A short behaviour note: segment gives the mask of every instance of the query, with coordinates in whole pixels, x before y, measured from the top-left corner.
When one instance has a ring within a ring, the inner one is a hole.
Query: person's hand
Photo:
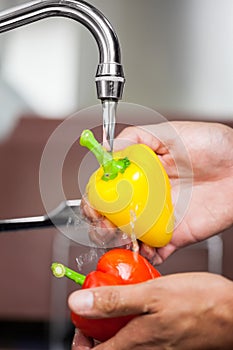
[[[124,130],[121,137],[131,139],[135,142],[146,142],[159,156],[168,174],[172,187],[172,194],[174,202],[177,200],[177,204],[175,204],[175,215],[178,220],[171,242],[165,247],[156,250],[143,245],[141,251],[146,256],[155,264],[161,263],[166,258],[177,249],[185,246],[205,239],[229,227],[233,224],[233,209],[232,205],[233,183],[232,179],[233,173],[233,130],[230,128],[221,124],[193,122],[174,122],[140,128]],[[151,136],[146,138],[146,131],[150,132]]]
[[[86,337],[77,329],[76,328],[72,344],[71,350],[88,350],[94,347],[94,340],[90,338]]]
[[[189,244],[200,241],[220,232],[233,224],[233,211],[231,203],[233,188],[233,129],[219,124],[192,122],[173,122],[140,128],[136,127],[126,128],[119,136],[120,145],[119,149],[124,147],[130,143],[145,143],[158,154],[167,172],[171,182],[173,199],[175,206],[175,214],[177,221],[172,240],[166,247],[155,249],[142,244],[140,252],[154,264],[159,264],[177,249]],[[193,302],[195,307],[203,304],[197,298],[203,295],[207,303],[212,300],[209,296],[214,299],[228,294],[224,287],[225,283],[219,283],[220,289],[216,288],[213,278],[216,282],[227,281],[216,276],[199,274],[185,274],[181,275],[162,277],[161,281],[164,281],[164,287],[156,285],[159,289],[154,289],[156,281],[151,282],[151,296],[154,301],[160,291],[165,292],[167,283],[169,282],[166,294],[168,309],[164,305],[164,314],[169,316],[169,310],[174,311],[173,315],[174,323],[179,329],[175,328],[179,339],[174,337],[169,344],[171,349],[176,348],[174,344],[186,339],[194,339],[193,344],[207,335],[209,331],[205,326],[211,326],[207,320],[202,330],[194,327],[188,336],[189,327],[182,329],[182,323],[185,328],[185,321],[179,323],[181,316],[179,306],[187,305],[187,315],[190,306],[190,320],[188,316],[188,327],[191,322],[192,313],[198,315],[199,306],[196,313],[192,308]],[[134,327],[136,340],[137,335],[141,335],[141,344],[137,347],[133,345],[132,349],[146,349],[143,342],[150,328],[142,326],[131,327],[131,323],[119,333],[123,335],[123,343],[127,344],[124,349],[130,349],[127,340],[131,341],[128,336]],[[90,220],[97,215],[99,228],[107,228],[101,236],[101,240],[111,231],[114,235],[114,226],[91,209],[85,201],[83,208]],[[119,297],[124,288],[126,295],[136,297],[129,301],[133,310],[142,299],[141,295],[147,295],[147,290],[143,291],[143,285],[137,298],[134,289],[140,286],[127,286],[127,287],[119,287]],[[169,335],[173,338],[173,327],[168,316],[166,319],[162,318],[162,331],[168,330],[168,334],[163,336],[162,332],[158,335],[160,344],[155,347],[151,342],[151,347],[160,349],[163,345],[161,341],[169,339]],[[217,348],[222,349],[232,349],[232,344],[228,347],[227,336],[224,345],[212,344],[208,347],[204,342],[202,348],[207,349]],[[91,342],[80,334],[75,337],[80,345],[83,341],[90,343],[85,343],[86,349],[91,348]],[[113,338],[113,350],[120,344],[120,338]],[[214,340],[223,338],[222,334],[216,333],[214,328],[211,334],[214,333]],[[75,311],[74,303],[76,299],[75,293],[70,300],[70,306]],[[114,304],[116,315],[120,312],[125,313],[121,308]],[[118,286],[104,291],[107,293],[115,290],[118,296]],[[189,347],[176,347],[180,349],[195,349],[194,344]],[[150,319],[141,316],[135,320],[148,320],[148,324]],[[104,342],[99,349],[104,349],[109,347],[109,341],[107,347]],[[221,330],[215,319],[212,324]],[[222,305],[223,301],[216,299],[215,303]],[[156,333],[152,331],[152,342],[156,337]],[[100,300],[104,301],[104,294],[102,299],[102,293],[100,288]],[[177,295],[173,290],[177,284]],[[73,350],[83,349],[74,346]],[[232,334],[227,329],[226,335]],[[168,300],[172,300],[171,308]],[[108,225],[110,225],[110,230],[108,233]],[[195,345],[197,350],[201,347]],[[232,294],[232,283],[230,288]],[[177,300],[177,304],[172,304]],[[192,333],[197,329],[197,333]]]
[[[233,298],[233,282],[220,276],[207,273],[185,273],[161,277],[144,283],[122,286],[102,287],[74,292],[69,298],[69,305],[71,310],[85,317],[96,318],[105,318],[130,314],[139,314],[139,316],[133,319],[112,338],[93,348],[100,350],[144,350],[157,349],[184,350],[217,349],[222,350],[233,349]],[[78,333],[73,344],[72,350],[92,349],[93,343]]]
[[[172,188],[172,194],[175,210],[176,224],[171,242],[167,246],[157,249],[141,244],[140,252],[154,264],[159,264],[177,249],[205,239],[233,225],[233,208],[232,204],[233,184],[232,178],[233,174],[233,129],[221,124],[194,122],[173,122],[139,127],[131,127],[124,129],[117,139],[116,148],[122,148],[131,143],[145,143],[157,153],[168,174]],[[114,226],[103,217],[98,224],[103,226],[107,229],[102,234],[101,239],[108,236],[108,224],[114,233]],[[89,218],[98,214],[85,203],[84,210]]]

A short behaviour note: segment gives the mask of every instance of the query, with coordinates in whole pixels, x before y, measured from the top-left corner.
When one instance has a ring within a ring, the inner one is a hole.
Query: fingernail
[[[94,300],[93,293],[85,290],[81,291],[76,292],[70,296],[69,303],[71,308],[75,313],[80,314],[80,313],[83,314],[89,310],[91,310],[93,306],[94,302]]]

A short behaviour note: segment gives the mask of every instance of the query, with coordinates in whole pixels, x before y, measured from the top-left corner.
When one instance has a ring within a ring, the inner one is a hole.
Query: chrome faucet
[[[108,109],[111,113],[108,119],[104,118],[104,124],[107,140],[111,142],[112,134],[111,123],[113,123],[113,119],[112,115],[116,109],[117,101],[121,99],[125,80],[123,70],[121,63],[121,55],[119,43],[116,33],[107,19],[100,11],[91,5],[83,1],[77,0],[35,0],[13,8],[0,12],[0,33],[6,32],[21,26],[35,22],[45,18],[60,16],[69,18],[77,21],[81,23],[90,30],[96,41],[99,49],[99,62],[95,79],[97,92],[97,96],[102,102],[105,116]]]

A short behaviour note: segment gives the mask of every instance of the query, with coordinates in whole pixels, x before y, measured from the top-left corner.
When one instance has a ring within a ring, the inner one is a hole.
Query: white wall
[[[79,63],[78,60],[78,33],[73,22],[63,19],[48,19],[16,30],[8,35],[7,47],[2,59],[2,75],[28,103],[32,109],[39,113],[49,116],[64,116],[69,111],[75,110],[78,102],[77,85]]]
[[[124,96],[125,101],[139,103],[160,110],[205,115],[212,118],[221,116],[233,119],[233,0],[120,0],[116,1],[104,0],[91,0],[90,2],[99,7],[111,20],[115,27],[121,41],[124,66],[127,80]],[[81,37],[82,41],[81,46],[89,53],[85,58],[81,56],[82,76],[79,82],[82,86],[81,92],[82,96],[81,100],[84,105],[92,104],[95,98],[94,91],[90,90],[90,83],[96,63],[95,48],[93,44],[87,40],[87,34],[83,33]]]
[[[0,138],[11,131],[21,114],[32,112],[30,113],[53,118],[59,118],[74,113],[78,108],[78,89],[79,55],[79,25],[68,19],[62,18],[50,18],[0,35]],[[0,0],[0,11],[14,6],[28,1],[16,0]]]

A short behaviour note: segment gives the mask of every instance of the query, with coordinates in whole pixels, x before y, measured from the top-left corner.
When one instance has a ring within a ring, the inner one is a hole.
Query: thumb
[[[141,314],[150,312],[150,299],[151,292],[154,288],[153,283],[156,283],[156,280],[151,280],[146,282],[131,285],[117,286],[107,286],[90,289],[76,291],[69,296],[68,303],[70,309],[75,313],[88,318],[104,318],[128,315]]]

